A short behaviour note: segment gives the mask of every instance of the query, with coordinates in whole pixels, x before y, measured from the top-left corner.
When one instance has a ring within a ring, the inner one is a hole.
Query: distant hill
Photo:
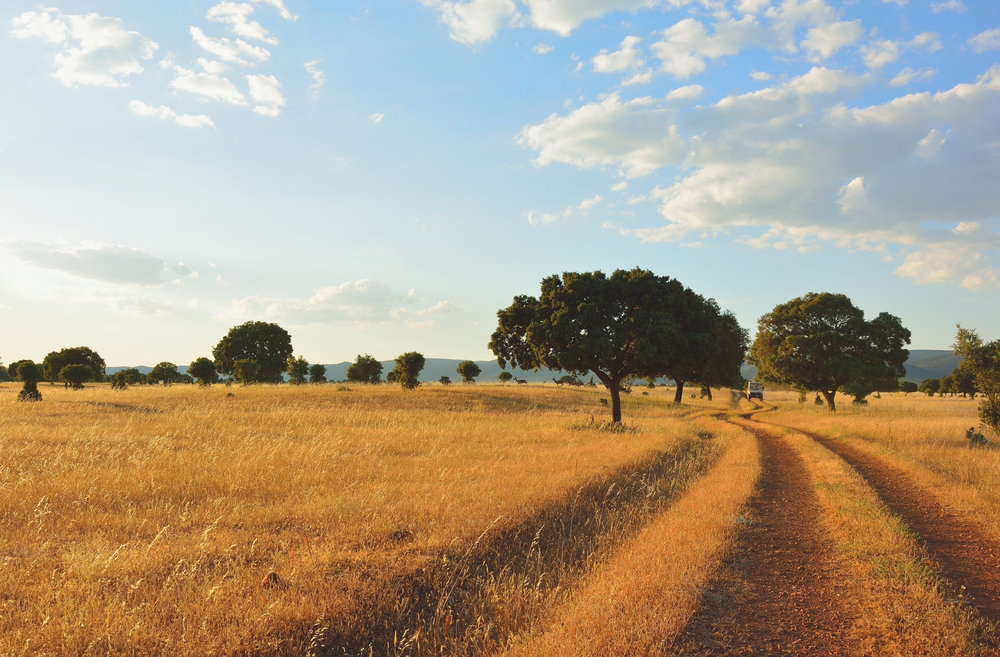
[[[962,360],[950,350],[911,350],[909,358],[905,364],[906,374],[905,380],[918,383],[927,378],[938,378],[950,374]],[[463,360],[428,358],[419,378],[423,382],[438,381],[441,376],[449,376],[453,382],[462,380],[456,371],[457,365]],[[507,368],[517,378],[531,382],[549,382],[554,378],[558,378],[566,373],[543,369],[536,372]],[[501,369],[495,360],[475,361],[482,371],[477,381],[496,381]],[[332,381],[346,381],[346,374],[350,361],[327,365],[327,380]],[[746,380],[753,380],[756,376],[756,367],[744,363],[741,372]],[[383,376],[394,368],[394,361],[382,361],[383,369]],[[127,368],[127,366],[107,367],[108,375]],[[153,369],[148,366],[136,366],[144,375]],[[177,369],[181,374],[186,373],[188,367],[179,365]]]
[[[952,373],[961,361],[960,357],[953,354],[952,350],[910,350],[909,358],[904,365],[906,371],[906,375],[903,380],[919,383],[925,379],[931,378],[936,379]],[[756,375],[756,367],[747,364],[740,369],[745,379],[752,380]]]

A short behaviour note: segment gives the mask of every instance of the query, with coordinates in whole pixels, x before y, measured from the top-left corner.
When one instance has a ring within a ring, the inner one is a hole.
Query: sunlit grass
[[[408,393],[389,386],[222,387],[134,387],[122,392],[96,386],[77,392],[42,385],[43,403],[16,403],[16,385],[0,386],[0,510],[0,655],[169,654],[291,654],[365,639],[411,645],[449,645],[457,651],[468,637],[444,615],[435,627],[389,628],[393,622],[422,617],[428,596],[439,603],[452,578],[464,556],[503,549],[496,536],[519,542],[525,523],[567,507],[580,489],[641,471],[694,438],[696,429],[684,419],[696,410],[723,406],[694,400],[680,409],[664,404],[668,391],[637,392],[623,400],[629,434],[573,430],[574,425],[606,420],[603,390],[499,386],[428,386]],[[524,601],[537,594],[523,588],[506,592],[508,605],[524,612],[489,637],[524,627],[545,603]],[[604,550],[639,527],[652,508],[609,517]],[[565,578],[564,587],[594,566],[596,556],[544,565],[545,576]],[[487,597],[512,586],[499,581]]]

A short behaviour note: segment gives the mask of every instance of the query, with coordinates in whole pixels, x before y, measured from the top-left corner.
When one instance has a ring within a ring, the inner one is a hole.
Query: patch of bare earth
[[[819,521],[820,506],[802,458],[780,436],[754,422],[740,421],[740,425],[753,432],[760,442],[762,463],[761,479],[734,550],[703,595],[702,605],[675,646],[675,655],[848,655],[851,651],[849,632],[853,622],[850,594],[843,585],[832,546]]]
[[[891,511],[906,522],[941,568],[943,575],[978,613],[991,624],[1000,623],[1000,543],[982,531],[973,521],[952,512],[939,502],[934,495],[916,483],[903,471],[874,456],[838,440],[796,429],[816,440],[838,455],[862,476],[884,501]]]

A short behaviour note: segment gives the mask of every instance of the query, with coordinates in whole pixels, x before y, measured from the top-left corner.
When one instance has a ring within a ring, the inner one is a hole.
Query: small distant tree
[[[105,377],[106,369],[105,362],[98,353],[88,347],[65,348],[57,352],[50,352],[43,361],[43,375],[46,380],[53,381],[60,380],[59,375],[63,368],[71,364],[77,364],[84,365],[90,368],[92,372],[91,380],[100,381]]]
[[[513,376],[510,372],[506,371],[501,371],[498,376],[498,378],[502,383],[506,383],[512,380]]]
[[[451,384],[451,380],[450,377],[446,376],[441,376],[439,380],[439,382],[443,385],[447,385]]]
[[[34,362],[30,360],[19,360],[13,362],[7,366],[8,373],[12,381],[18,381],[20,380],[17,373],[20,365],[24,363]]]
[[[359,354],[354,363],[349,366],[347,370],[347,379],[354,382],[376,384],[380,383],[383,369],[381,362],[377,360],[368,353],[363,356]]]
[[[932,397],[938,392],[939,386],[939,379],[928,378],[923,380],[918,387],[918,391],[926,394],[927,396]]]
[[[82,364],[69,364],[62,368],[59,373],[59,380],[69,384],[75,390],[83,389],[85,382],[92,380],[93,376],[93,372],[91,368]]]
[[[309,369],[309,383],[321,383],[327,381],[326,375],[326,369],[325,365],[319,364],[312,364]]]
[[[0,364],[0,382],[7,382],[11,380],[7,368]]]
[[[128,388],[128,383],[126,375],[123,371],[119,371],[109,376],[112,390],[124,390]]]
[[[950,375],[946,375],[939,378],[938,393],[941,396],[948,394],[954,395],[955,391],[953,377]]]
[[[481,374],[481,368],[474,362],[470,360],[460,362],[456,369],[457,373],[461,376],[464,383],[473,383],[476,377]]]
[[[916,383],[908,381],[900,381],[898,387],[899,391],[904,393],[904,396],[913,393],[918,392],[919,387]]]
[[[124,375],[126,383],[129,385],[136,385],[142,383],[145,378],[141,372],[136,368],[127,368],[119,372]]]
[[[215,365],[213,361],[206,357],[200,357],[191,362],[188,368],[188,374],[198,379],[200,385],[208,387],[216,379],[217,373]]]
[[[976,379],[975,372],[968,366],[963,366],[964,363],[953,371],[951,378],[952,380],[951,391],[960,394],[964,397],[974,398],[979,391],[976,384]]]
[[[390,370],[386,375],[386,383],[398,383],[398,373],[394,370]]]
[[[239,359],[234,362],[233,367],[233,378],[243,385],[250,385],[259,382],[260,364],[256,361],[249,359]]]
[[[419,381],[418,376],[425,364],[425,359],[423,355],[417,352],[407,352],[395,358],[395,368],[393,371],[396,375],[396,379],[400,382],[401,386],[406,389],[413,389],[419,386]]]
[[[24,385],[18,396],[18,401],[42,401],[42,396],[37,387],[37,383],[42,379],[44,373],[41,365],[35,364],[33,361],[27,360],[18,361],[17,374],[20,381],[24,382]]]
[[[147,375],[150,382],[155,384],[161,382],[166,385],[177,382],[181,377],[175,364],[165,361],[159,363],[153,367],[149,374]]]
[[[301,355],[299,358],[289,357],[287,361],[287,369],[291,384],[296,385],[305,384],[309,369],[309,363]]]

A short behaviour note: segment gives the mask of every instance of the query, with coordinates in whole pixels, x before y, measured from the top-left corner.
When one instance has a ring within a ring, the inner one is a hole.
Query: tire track
[[[911,479],[907,473],[881,459],[840,441],[797,427],[789,427],[815,440],[838,455],[861,475],[877,493],[893,513],[900,517],[911,528],[940,567],[943,575],[981,617],[992,624],[1000,624],[1000,542],[989,536],[974,522],[950,511],[931,493]]]
[[[718,575],[703,594],[702,604],[675,646],[676,655],[847,655],[851,653],[850,629],[853,620],[848,610],[853,607],[842,583],[833,549],[819,522],[820,508],[809,474],[799,454],[775,432],[745,417],[741,420],[728,420],[755,434],[761,447],[762,470],[757,492],[752,499],[745,530],[741,532],[731,556],[726,559]]]

